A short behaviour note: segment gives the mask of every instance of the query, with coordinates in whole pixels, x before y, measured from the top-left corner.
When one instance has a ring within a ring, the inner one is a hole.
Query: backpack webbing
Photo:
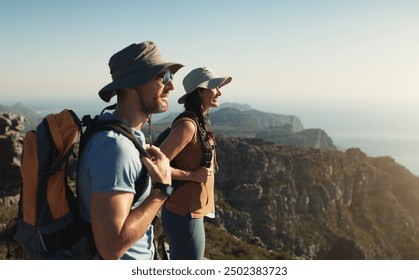
[[[188,111],[185,111],[180,114],[173,120],[172,125],[178,120],[181,118],[186,117],[192,119],[195,123],[197,127],[198,132],[203,147],[202,152],[202,159],[200,164],[201,166],[210,167],[212,158],[212,148],[211,143],[208,141],[207,137],[207,133],[206,131],[199,122],[196,116],[192,113]],[[171,129],[171,127],[167,127],[164,131],[160,133],[155,142],[156,146],[160,146],[161,144],[167,137],[170,133]],[[171,165],[174,166],[174,160]]]

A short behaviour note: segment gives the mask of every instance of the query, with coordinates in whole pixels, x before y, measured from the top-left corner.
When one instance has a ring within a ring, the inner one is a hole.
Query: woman
[[[172,170],[172,179],[178,182],[174,193],[166,202],[162,212],[162,221],[164,229],[169,238],[171,259],[195,259],[200,260],[204,258],[205,242],[204,217],[215,218],[214,193],[214,174],[217,169],[214,132],[209,121],[209,109],[219,106],[218,99],[221,94],[220,88],[231,82],[232,77],[219,77],[209,68],[202,67],[193,70],[184,78],[183,85],[186,92],[177,102],[184,104],[185,110],[173,123],[170,133],[160,147],[161,151],[174,163]]]

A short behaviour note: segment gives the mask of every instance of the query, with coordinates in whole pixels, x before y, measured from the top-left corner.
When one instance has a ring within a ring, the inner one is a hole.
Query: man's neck
[[[148,116],[143,111],[139,110],[138,105],[137,107],[135,103],[126,102],[122,103],[118,103],[114,113],[117,117],[131,125],[134,129],[138,130],[142,130],[141,129],[148,120]]]

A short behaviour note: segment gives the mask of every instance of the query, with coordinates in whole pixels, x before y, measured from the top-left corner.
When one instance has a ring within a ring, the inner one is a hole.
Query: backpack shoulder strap
[[[137,138],[133,133],[131,128],[126,124],[120,121],[116,120],[112,120],[101,122],[97,122],[97,115],[92,121],[91,119],[87,129],[83,135],[83,138],[81,142],[81,150],[84,146],[93,135],[101,131],[114,131],[121,134],[129,139],[134,145],[139,152],[141,156],[149,157],[147,152],[140,143]],[[135,183],[135,193],[133,203],[135,203],[138,199],[145,191],[145,186],[148,185],[148,173],[145,167],[143,167],[139,177]]]
[[[132,142],[139,152],[141,156],[143,156],[148,157],[149,155],[148,154],[140,143],[137,138],[133,133],[130,127],[124,123],[121,122],[116,120],[109,120],[111,121],[100,122],[95,128],[96,132],[107,130],[109,131],[111,130],[119,133],[123,135],[132,141]]]
[[[196,116],[192,113],[188,111],[184,111],[176,117],[172,123],[172,125],[178,120],[185,117],[192,119],[195,123],[201,137],[201,138],[203,144],[206,140],[206,132],[205,130],[199,122]]]
[[[202,153],[203,153],[203,157],[201,162],[201,166],[205,166],[209,167],[210,163],[212,159],[212,154],[211,145],[207,137],[207,131],[202,126],[199,122],[196,116],[192,113],[188,111],[184,111],[176,117],[172,124],[175,123],[178,119],[186,117],[191,118],[196,124],[200,137],[203,148]]]
[[[181,113],[173,120],[172,124],[178,120],[179,119],[185,117],[191,118],[192,119],[196,122],[198,122],[198,120],[196,116],[192,113],[188,111],[185,111]]]

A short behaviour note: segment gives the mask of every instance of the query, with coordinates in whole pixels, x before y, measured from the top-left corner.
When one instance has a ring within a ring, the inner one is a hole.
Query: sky
[[[202,66],[213,68],[218,74],[232,76],[232,83],[225,87],[220,102],[246,103],[258,110],[298,116],[306,128],[321,128],[333,136],[339,137],[351,133],[358,133],[397,137],[406,136],[419,138],[419,113],[417,109],[419,86],[419,0],[321,0],[260,0],[256,1],[216,0],[210,1],[188,0],[135,1],[39,0],[0,0],[0,104],[12,105],[18,101],[24,104],[47,103],[70,104],[77,102],[95,104],[91,107],[102,108],[105,104],[98,98],[97,91],[111,81],[107,63],[111,55],[130,44],[150,40],[157,43],[165,60],[186,64],[174,77],[176,87],[171,96],[171,110],[180,111],[176,101],[183,93],[182,79],[192,69]]]

